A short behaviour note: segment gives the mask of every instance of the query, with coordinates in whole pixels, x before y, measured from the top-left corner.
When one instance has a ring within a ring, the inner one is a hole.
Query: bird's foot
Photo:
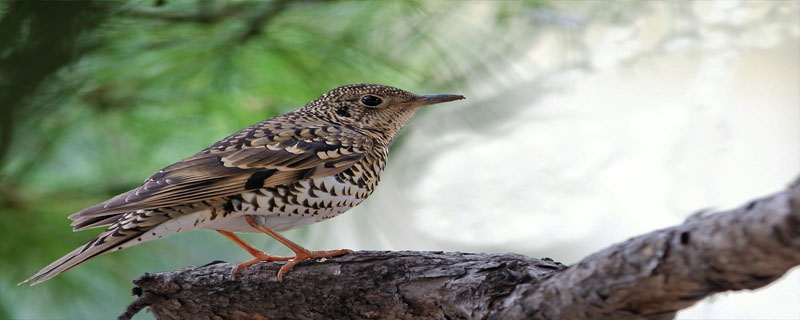
[[[291,259],[288,263],[281,267],[278,273],[277,278],[279,282],[282,282],[283,276],[289,272],[294,266],[301,262],[308,260],[314,259],[334,257],[354,252],[352,250],[346,249],[339,249],[341,250],[319,251],[307,251],[309,250],[297,251],[295,252],[296,256]]]
[[[286,257],[274,256],[261,252],[254,254],[254,259],[247,261],[243,262],[234,267],[231,272],[231,276],[235,276],[240,269],[244,268],[262,261],[264,262],[283,261],[290,261],[296,257]]]

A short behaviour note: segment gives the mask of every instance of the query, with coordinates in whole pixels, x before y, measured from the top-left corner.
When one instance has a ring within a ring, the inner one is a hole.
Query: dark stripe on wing
[[[271,170],[261,171],[252,174],[245,184],[245,189],[248,190],[259,189],[264,187],[264,181],[279,171],[276,169],[269,169]]]

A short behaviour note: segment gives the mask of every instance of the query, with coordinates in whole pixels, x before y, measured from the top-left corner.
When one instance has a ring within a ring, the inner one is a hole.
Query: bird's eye
[[[365,104],[364,105],[372,107],[380,105],[382,103],[382,99],[376,96],[370,95],[366,95],[361,98],[361,103]]]

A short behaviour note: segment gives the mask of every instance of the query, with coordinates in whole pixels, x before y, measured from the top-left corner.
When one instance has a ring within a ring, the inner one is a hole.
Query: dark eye
[[[378,97],[371,95],[366,95],[361,98],[361,102],[365,105],[373,107],[381,104],[383,100]]]

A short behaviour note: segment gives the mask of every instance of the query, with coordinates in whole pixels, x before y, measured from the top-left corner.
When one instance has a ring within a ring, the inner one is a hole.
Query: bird
[[[353,252],[347,249],[324,251],[311,251],[282,236],[279,232],[294,229],[332,218],[360,204],[375,190],[385,166],[390,146],[399,131],[422,106],[466,99],[461,95],[447,94],[419,95],[393,87],[374,84],[352,84],[334,88],[301,108],[257,123],[222,139],[194,155],[163,168],[149,177],[138,187],[69,216],[74,231],[107,226],[98,236],[42,269],[21,283],[39,284],[94,257],[181,232],[200,229],[215,230],[247,251],[253,258],[234,267],[232,273],[258,262],[286,261],[277,274],[279,282],[296,265],[305,260],[333,257]],[[295,255],[290,257],[273,256],[259,250],[237,236],[236,232],[266,234],[292,250]]]

